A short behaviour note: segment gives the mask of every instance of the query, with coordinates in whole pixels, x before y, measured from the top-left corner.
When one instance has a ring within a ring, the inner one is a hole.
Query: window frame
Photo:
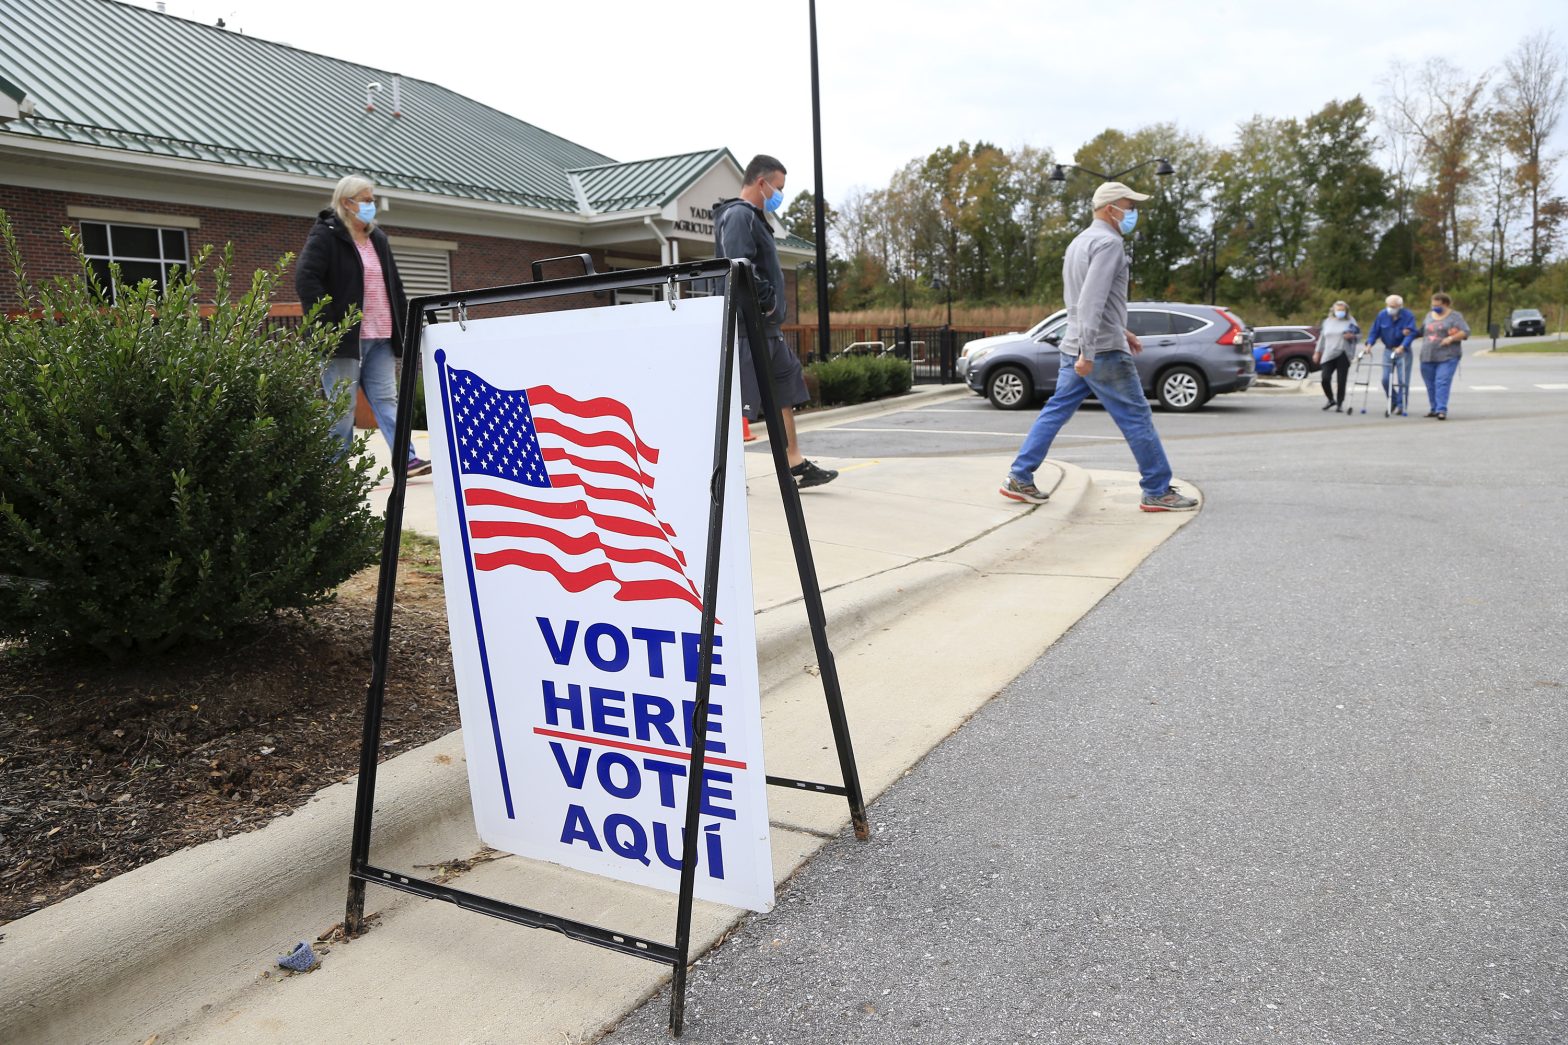
[[[156,280],[160,296],[164,293],[175,266],[189,270],[190,264],[190,242],[187,228],[182,227],[109,220],[97,218],[79,218],[78,223],[84,257],[90,262],[103,262],[101,272],[97,265],[92,268],[103,277],[111,302],[117,300],[119,287],[107,278],[110,265],[117,264],[123,268],[127,263],[142,265],[157,265],[159,274]],[[116,252],[115,233],[116,228],[151,231],[158,246],[158,257],[137,253],[121,253]],[[88,250],[88,225],[101,227],[103,231],[104,252]],[[177,233],[184,248],[184,257],[174,258],[167,253],[167,235]]]

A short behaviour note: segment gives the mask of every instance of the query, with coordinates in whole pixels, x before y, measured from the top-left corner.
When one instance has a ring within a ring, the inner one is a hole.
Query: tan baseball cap
[[[1097,210],[1109,204],[1113,204],[1123,199],[1129,199],[1135,201],[1144,201],[1150,199],[1150,195],[1137,192],[1120,182],[1106,182],[1099,186],[1093,194],[1092,203],[1093,209]]]

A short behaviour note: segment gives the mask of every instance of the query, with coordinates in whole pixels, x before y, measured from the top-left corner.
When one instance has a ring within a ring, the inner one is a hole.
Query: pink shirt
[[[360,334],[361,339],[390,339],[393,335],[392,313],[381,264],[372,241],[368,240],[363,243],[357,243],[356,248],[362,261],[364,272],[363,301],[362,306],[363,317]]]

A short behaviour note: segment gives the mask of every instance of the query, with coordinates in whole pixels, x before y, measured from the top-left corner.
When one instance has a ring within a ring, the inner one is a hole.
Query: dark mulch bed
[[[357,773],[377,575],[374,567],[345,582],[335,602],[304,615],[284,612],[233,643],[187,649],[131,667],[31,655],[23,649],[0,646],[0,925],[179,849],[260,827],[305,803],[319,789]],[[438,559],[434,542],[405,538],[400,565],[381,753],[383,759],[458,728],[457,712]]]

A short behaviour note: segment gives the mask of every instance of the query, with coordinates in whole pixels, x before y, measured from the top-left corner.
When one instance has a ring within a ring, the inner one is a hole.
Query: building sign
[[[688,206],[684,208],[686,216],[675,220],[673,224],[674,231],[698,235],[711,240],[714,234],[713,211],[711,207]]]
[[[723,300],[714,298],[571,311],[434,325],[424,334],[424,376],[451,639],[474,813],[480,837],[494,848],[672,892],[678,890],[698,666]],[[736,409],[728,452],[728,470],[695,895],[702,898],[765,912],[773,900],[738,392],[731,384]]]

